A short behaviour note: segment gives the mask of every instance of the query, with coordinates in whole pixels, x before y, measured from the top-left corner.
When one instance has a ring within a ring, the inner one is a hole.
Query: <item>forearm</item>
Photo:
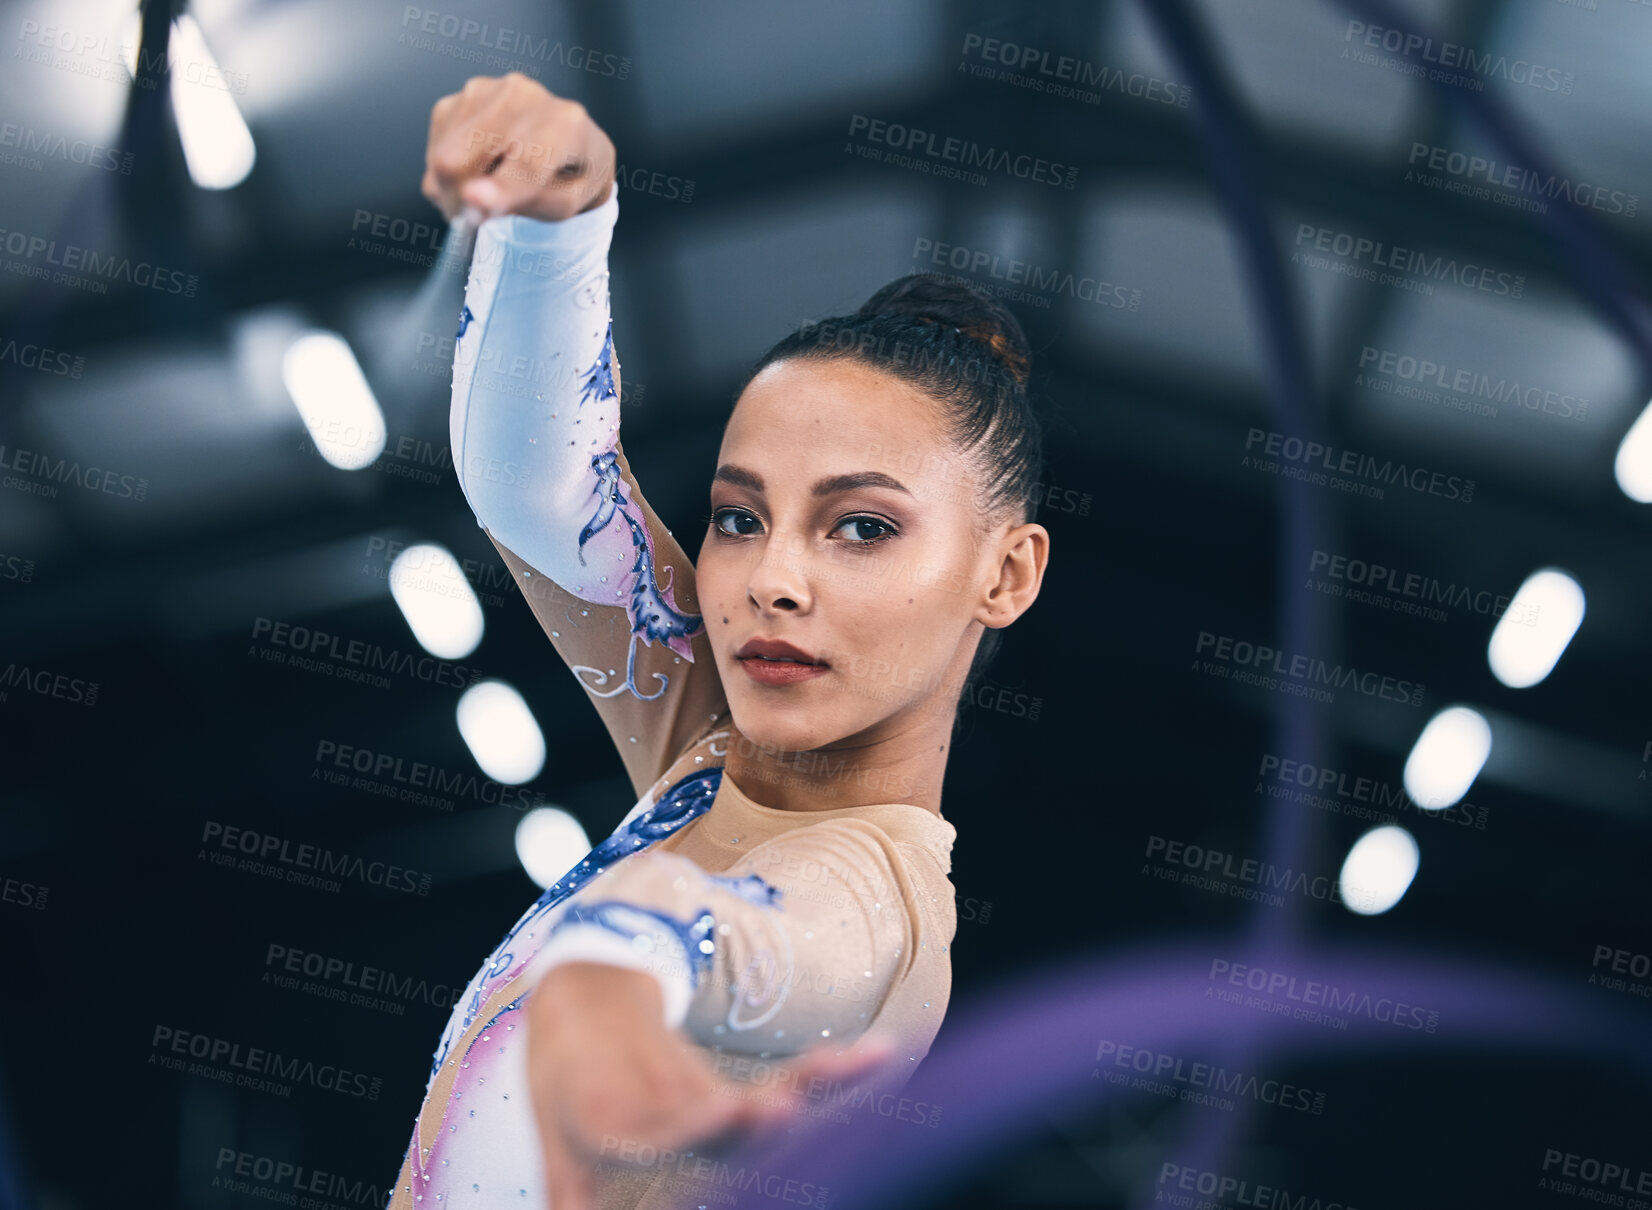
[[[619,433],[619,400],[611,337],[607,256],[618,209],[616,194],[600,206],[557,223],[507,215],[480,225],[455,347],[450,436],[460,487],[480,523],[497,539],[561,585],[585,599],[612,604],[614,578],[593,561],[596,534],[624,529],[615,521],[617,471],[611,467]],[[612,533],[630,547],[628,533]]]
[[[497,545],[578,600],[623,610],[626,635],[663,646],[682,661],[694,662],[692,639],[703,631],[702,618],[691,610],[693,565],[645,505],[619,449],[619,366],[614,353],[609,307],[607,254],[619,208],[615,190],[600,207],[552,223],[515,216],[489,220],[480,226],[455,355],[450,439],[463,493],[479,521]],[[658,696],[650,677],[634,675],[635,640],[628,640],[628,679],[638,696]],[[517,582],[532,603],[546,596],[528,578]]]

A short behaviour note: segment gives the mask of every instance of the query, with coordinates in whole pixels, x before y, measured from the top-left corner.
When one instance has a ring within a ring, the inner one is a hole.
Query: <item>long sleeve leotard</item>
[[[480,225],[459,323],[451,414],[451,450],[464,496],[564,661],[586,690],[620,753],[639,798],[611,834],[529,906],[468,982],[442,1033],[390,1206],[541,1207],[547,1205],[526,1061],[526,1003],[547,968],[573,959],[613,962],[649,972],[662,986],[667,1022],[705,1050],[720,1072],[758,1094],[785,1074],[785,1058],[826,1040],[849,1044],[874,1026],[896,1038],[907,1075],[926,1054],[947,1005],[956,908],[948,875],[955,829],[934,812],[900,802],[801,813],[765,807],[723,774],[728,745],[739,741],[696,607],[692,564],[641,497],[619,444],[619,370],[609,311],[607,254],[619,208],[616,189],[600,207],[558,223],[507,215]],[[802,1173],[741,1173],[691,1154],[648,1157],[613,1139],[613,1163],[598,1170],[603,1210],[705,1203],[729,1206],[743,1187],[820,1206],[828,1196]],[[934,1124],[940,1110],[884,1101],[821,1106],[826,1116],[888,1111],[897,1129]]]

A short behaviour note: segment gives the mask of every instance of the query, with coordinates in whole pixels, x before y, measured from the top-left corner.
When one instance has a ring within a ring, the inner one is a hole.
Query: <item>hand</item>
[[[617,166],[614,145],[580,103],[554,95],[536,81],[517,71],[500,77],[472,76],[459,92],[443,96],[433,104],[421,191],[450,221],[469,206],[488,217],[515,213],[542,220],[562,220],[606,202]]]
[[[891,1043],[867,1041],[841,1056],[829,1045],[817,1046],[788,1064],[789,1080],[762,1088],[775,1105],[746,1097],[744,1085],[717,1075],[705,1055],[680,1032],[665,1027],[660,987],[651,975],[626,967],[572,961],[549,970],[529,1000],[528,1054],[530,1091],[543,1149],[547,1193],[552,1210],[594,1210],[597,1159],[620,1160],[619,1142],[681,1152],[710,1140],[732,1141],[728,1136],[778,1126],[793,1119],[811,1079],[849,1080],[893,1056]]]

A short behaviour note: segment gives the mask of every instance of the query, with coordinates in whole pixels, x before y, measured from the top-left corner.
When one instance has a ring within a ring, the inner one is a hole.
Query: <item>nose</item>
[[[806,560],[800,552],[801,543],[777,535],[764,545],[763,552],[752,569],[748,582],[748,598],[760,612],[804,612],[813,603]]]

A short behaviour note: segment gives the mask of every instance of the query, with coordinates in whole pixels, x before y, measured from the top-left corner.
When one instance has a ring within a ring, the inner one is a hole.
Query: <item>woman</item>
[[[614,833],[532,905],[472,979],[446,1028],[390,1205],[629,1207],[722,1201],[745,1176],[720,1172],[695,1145],[782,1120],[805,1100],[878,1060],[902,1083],[928,1050],[948,1001],[955,914],[949,871],[955,829],[940,816],[940,788],[960,695],[997,636],[1035,600],[1048,558],[1048,532],[1028,519],[1040,465],[1037,424],[1026,404],[1026,342],[1013,316],[971,290],[914,276],[884,287],[856,315],[805,327],[763,356],[739,395],[723,437],[698,567],[693,565],[641,496],[618,441],[620,375],[609,322],[607,252],[618,211],[614,147],[582,107],[517,74],[474,80],[433,107],[423,191],[451,219],[471,209],[481,222],[456,343],[451,440],[463,492],[561,655],[593,699],[640,797]],[[811,1202],[806,1173],[752,1175],[792,1181],[785,1200]]]

